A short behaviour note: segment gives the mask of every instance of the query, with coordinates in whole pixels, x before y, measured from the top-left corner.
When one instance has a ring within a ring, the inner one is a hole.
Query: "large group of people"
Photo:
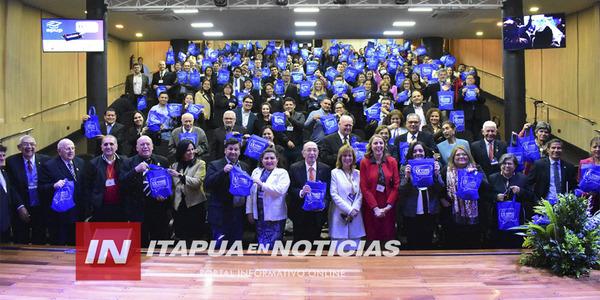
[[[175,239],[188,241],[208,239],[221,243],[244,240],[244,231],[254,231],[255,241],[267,248],[291,235],[294,241],[313,241],[325,238],[337,241],[384,241],[405,238],[407,249],[508,247],[517,248],[523,240],[512,231],[499,230],[496,203],[514,200],[523,204],[518,216],[520,223],[531,218],[540,199],[557,200],[557,195],[574,190],[581,176],[572,165],[562,159],[563,142],[552,138],[549,123],[525,124],[520,138],[532,132],[540,159],[524,163],[508,151],[508,142],[499,140],[496,122],[490,122],[476,69],[460,64],[454,69],[455,59],[434,60],[414,46],[370,43],[357,51],[352,46],[339,44],[331,48],[293,53],[270,44],[264,49],[249,44],[245,50],[210,49],[171,64],[161,61],[151,79],[143,65],[135,64],[126,79],[126,93],[105,111],[96,140],[96,157],[86,162],[76,155],[72,140],[59,140],[56,159],[37,153],[35,138],[28,135],[19,138],[18,153],[8,157],[0,177],[1,242],[68,245],[75,243],[75,221],[141,221],[143,246],[151,240]],[[172,178],[170,195],[154,194],[148,174],[163,168]],[[247,196],[231,193],[233,172],[245,172],[252,183]],[[73,207],[56,209],[56,191],[72,184]],[[600,164],[600,138],[591,141],[591,154],[579,164]],[[257,157],[249,154],[249,139],[262,138],[268,144]],[[464,174],[479,175],[475,195],[466,196]],[[594,211],[599,208],[598,194],[591,193]],[[428,167],[430,182],[423,186],[424,166]],[[0,146],[0,165],[4,164],[7,149]]]

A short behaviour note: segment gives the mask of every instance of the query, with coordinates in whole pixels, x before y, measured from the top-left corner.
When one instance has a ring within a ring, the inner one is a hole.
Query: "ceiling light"
[[[483,32],[481,31],[479,31],[477,32],[476,33],[477,36],[482,36],[483,34]]]
[[[288,0],[275,0],[275,2],[277,5],[281,5],[283,6],[288,5]]]
[[[195,28],[212,28],[214,26],[213,23],[208,22],[205,22],[201,23],[191,23],[191,26]]]
[[[396,21],[398,22],[394,22],[393,25],[395,27],[408,27],[413,26],[417,23],[413,21]]]
[[[539,7],[532,7],[528,10],[531,12],[535,12],[539,11]]]
[[[119,29],[123,29],[125,27],[121,24],[116,24],[115,27]]]
[[[345,0],[333,0],[333,4],[345,4],[348,2]]]
[[[211,32],[203,32],[203,35],[206,36],[216,37],[219,36],[223,36],[223,33],[221,32],[213,31]]]
[[[433,8],[419,7],[415,7],[413,8],[409,8],[408,11],[411,12],[429,12],[433,11]]]
[[[177,14],[189,14],[198,13],[198,9],[174,9],[173,12]]]
[[[499,22],[495,25],[500,26],[504,25],[503,24],[502,22]]]
[[[384,35],[388,36],[393,35],[402,35],[403,33],[403,31],[384,31],[383,34]]]
[[[296,31],[296,35],[300,36],[304,36],[315,35],[315,31]]]
[[[314,13],[319,12],[319,8],[294,8],[294,12],[299,13]]]
[[[295,22],[295,26],[300,27],[312,27],[317,26],[317,22],[311,21],[297,21],[299,22]]]
[[[136,33],[136,35],[135,33],[136,37],[141,37],[144,35],[141,33]]]

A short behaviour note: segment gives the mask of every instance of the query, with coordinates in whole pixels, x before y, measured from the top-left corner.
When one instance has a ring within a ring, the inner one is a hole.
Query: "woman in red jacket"
[[[377,240],[381,240],[385,241],[394,239],[395,231],[395,205],[398,198],[399,176],[397,163],[395,159],[387,154],[385,141],[381,135],[376,134],[372,136],[367,146],[367,150],[360,164],[360,185],[363,196],[363,207],[362,211],[367,241]]]

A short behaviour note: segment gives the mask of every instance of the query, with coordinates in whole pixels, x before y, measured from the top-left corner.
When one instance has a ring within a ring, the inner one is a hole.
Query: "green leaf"
[[[542,202],[544,205],[545,206],[547,215],[551,223],[556,224],[557,222],[556,215],[555,215],[551,204],[547,200],[543,200]]]

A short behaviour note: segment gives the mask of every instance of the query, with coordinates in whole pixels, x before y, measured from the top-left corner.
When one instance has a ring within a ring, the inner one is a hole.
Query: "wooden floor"
[[[435,252],[419,251],[404,251],[395,257],[274,257],[262,255],[246,255],[242,257],[211,257],[207,255],[198,255],[191,257],[142,257],[142,281],[75,281],[75,255],[73,249],[14,248],[4,247],[0,251],[0,299],[52,298],[61,299],[195,299],[199,298],[220,299],[240,299],[257,298],[264,299],[331,298],[360,299],[364,298],[401,299],[502,299],[560,298],[600,299],[600,271],[593,271],[590,277],[578,279],[557,277],[547,271],[519,266],[517,252],[487,251]]]

